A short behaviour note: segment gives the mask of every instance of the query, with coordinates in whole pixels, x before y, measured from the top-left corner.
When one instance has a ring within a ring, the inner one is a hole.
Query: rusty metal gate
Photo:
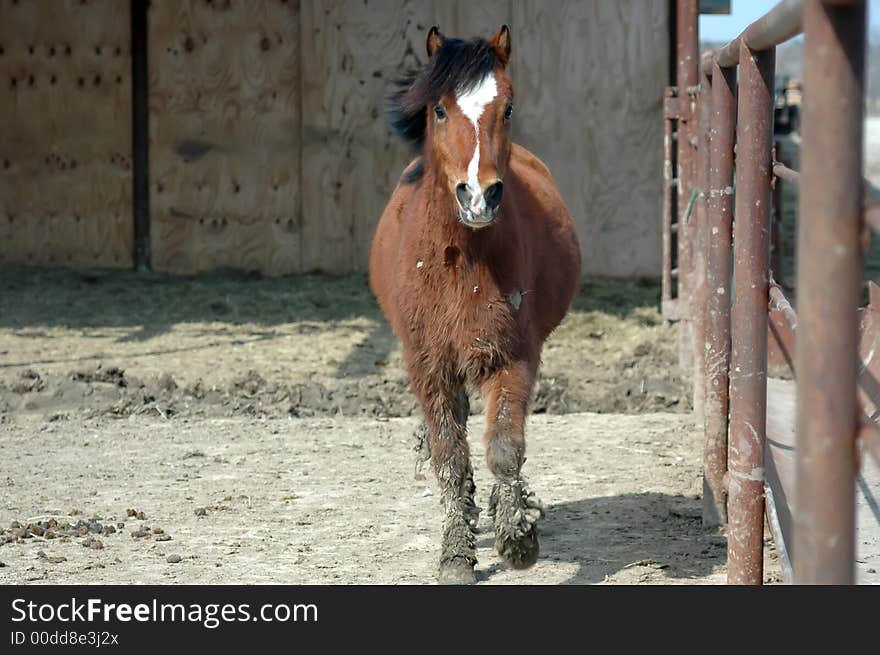
[[[697,0],[677,0],[678,86],[667,89],[665,109],[665,178],[663,308],[666,318],[680,321],[680,362],[693,370],[695,414],[705,434],[703,519],[709,525],[728,524],[728,583],[762,584],[765,507],[777,543],[789,536],[779,529],[779,514],[790,515],[793,537],[779,545],[785,559],[793,550],[793,582],[853,584],[855,552],[855,489],[861,441],[880,461],[880,439],[869,409],[876,419],[877,389],[866,388],[864,372],[872,367],[859,360],[859,343],[875,339],[874,302],[860,315],[863,229],[876,222],[877,208],[867,206],[863,195],[862,150],[865,79],[866,3],[862,0],[784,0],[724,47],[698,56]],[[805,41],[801,174],[776,161],[773,134],[775,46],[803,32]],[[772,275],[782,258],[770,257],[774,188],[780,180],[799,183],[795,311]],[[786,468],[765,460],[768,431],[792,432],[794,498],[774,497]],[[768,334],[773,346],[795,354],[788,360],[796,372],[791,413],[782,410],[785,393],[774,386],[768,398]]]

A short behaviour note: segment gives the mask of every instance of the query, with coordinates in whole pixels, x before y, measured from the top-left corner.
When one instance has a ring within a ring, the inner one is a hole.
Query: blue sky
[[[728,15],[701,15],[699,27],[700,39],[715,41],[727,41],[739,35],[745,27],[765,13],[778,3],[774,0],[731,0],[731,7],[732,13]],[[880,0],[868,0],[868,11],[869,21],[872,28],[880,28]]]

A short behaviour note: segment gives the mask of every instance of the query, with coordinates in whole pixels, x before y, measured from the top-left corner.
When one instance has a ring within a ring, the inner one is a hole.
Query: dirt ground
[[[439,546],[440,510],[432,479],[415,479],[412,441],[414,403],[403,376],[398,349],[361,276],[268,279],[228,272],[182,280],[153,274],[1,268],[0,285],[0,583],[433,583]],[[542,372],[528,428],[529,458],[525,472],[549,509],[542,527],[542,557],[531,571],[508,571],[494,553],[489,518],[481,518],[479,580],[486,583],[722,583],[725,575],[725,536],[700,526],[700,441],[690,421],[689,388],[676,369],[675,328],[663,325],[657,310],[659,290],[655,282],[594,280],[585,284],[571,314],[546,345]],[[473,416],[470,427],[480,505],[486,506],[490,477],[483,464],[482,416]],[[780,579],[774,551],[768,548],[768,582]]]
[[[4,485],[0,527],[30,524],[43,534],[0,545],[0,583],[430,583],[434,581],[441,514],[433,479],[415,480],[411,437],[416,419],[300,418],[163,418],[150,414],[117,419],[104,416],[50,423],[35,415],[7,416],[0,429],[4,453],[0,466],[0,484]],[[722,534],[702,529],[700,518],[700,446],[687,414],[650,413],[639,415],[599,414],[535,415],[529,422],[529,458],[524,470],[547,506],[547,516],[541,524],[541,557],[534,568],[520,573],[506,569],[494,552],[491,521],[483,515],[478,536],[478,580],[482,583],[517,584],[603,583],[616,584],[724,583],[726,542]],[[485,508],[491,479],[484,465],[481,439],[473,437],[478,503]],[[776,554],[768,547],[767,581],[779,581]],[[481,434],[482,416],[471,419],[471,435]]]
[[[415,407],[401,364],[399,349],[369,290],[365,275],[330,277],[316,275],[271,279],[227,272],[186,279],[129,272],[92,272],[0,267],[0,411],[41,415],[54,421],[77,415],[229,416],[410,416]],[[544,347],[541,375],[532,408],[536,413],[678,411],[690,409],[689,384],[677,373],[674,328],[663,326],[657,309],[659,289],[655,282],[595,280],[585,283],[571,313]]]

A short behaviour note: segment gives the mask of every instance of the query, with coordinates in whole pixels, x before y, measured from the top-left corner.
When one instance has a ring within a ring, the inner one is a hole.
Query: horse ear
[[[439,30],[437,26],[432,26],[428,33],[426,45],[427,53],[429,57],[433,57],[436,52],[441,48],[444,42],[445,38]]]
[[[495,51],[496,56],[502,65],[506,67],[510,59],[511,45],[510,31],[508,25],[502,25],[492,38],[490,43]]]

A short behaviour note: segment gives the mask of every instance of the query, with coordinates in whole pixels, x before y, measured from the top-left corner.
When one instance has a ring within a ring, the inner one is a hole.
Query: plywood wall
[[[131,267],[133,258],[130,39],[129,3],[112,0],[0,0],[0,207],[0,263],[85,265],[109,267]]]
[[[383,2],[379,12],[375,2],[320,2],[315,0],[302,2],[302,23],[303,53],[309,53],[302,68],[302,103],[303,239],[309,246],[303,250],[302,270],[350,271],[354,269],[363,270],[367,260],[372,231],[402,168],[410,155],[404,145],[391,136],[384,122],[384,98],[390,79],[396,72],[416,65],[424,47],[425,19],[433,13],[433,3],[425,0]]]
[[[391,78],[424,60],[424,37],[433,23],[453,37],[490,36],[503,22],[512,26],[512,75],[518,96],[514,137],[549,165],[578,225],[586,272],[613,275],[658,274],[660,269],[661,103],[668,62],[667,2],[648,0],[567,0],[549,3],[536,0],[171,0],[151,3],[148,14],[150,151],[149,168],[152,265],[155,270],[186,274],[227,267],[274,275],[318,270],[334,272],[365,270],[374,227],[403,167],[414,154],[388,132],[383,114]],[[130,26],[128,1],[0,0],[0,117],[15,129],[0,130],[0,260],[119,266],[132,264]]]
[[[661,104],[668,59],[667,3],[648,0],[539,2],[511,0],[436,2],[425,0],[340,0],[302,3],[303,67],[303,270],[365,270],[374,227],[400,172],[412,154],[388,133],[382,114],[390,77],[423,59],[426,30],[436,23],[445,34],[466,37],[492,34],[503,22],[511,25],[513,42],[511,70],[517,94],[516,140],[543,158],[552,171],[579,227],[585,273],[625,276],[660,273],[661,155],[662,151]]]
[[[268,1],[191,0],[179,2],[152,2],[149,12],[150,195],[152,265],[154,270],[188,274],[218,268],[257,270],[272,276],[300,271],[302,243],[301,186],[301,116],[299,11],[297,2]]]
[[[303,270],[325,270],[336,272],[366,269],[372,236],[382,211],[402,171],[415,154],[388,131],[384,115],[385,101],[391,80],[405,70],[424,63],[426,32],[435,23],[450,35],[460,34],[462,29],[476,30],[471,36],[492,31],[510,19],[510,2],[495,0],[481,3],[435,0],[356,1],[304,2],[302,18],[303,52],[312,55],[303,67],[303,240],[311,246],[303,250]]]
[[[667,80],[669,39],[667,3],[654,0],[591,0],[579,2],[513,2],[513,57],[512,70],[517,96],[517,117],[515,139],[541,157],[551,170],[577,224],[585,273],[619,276],[660,274],[661,246],[662,95]]]

